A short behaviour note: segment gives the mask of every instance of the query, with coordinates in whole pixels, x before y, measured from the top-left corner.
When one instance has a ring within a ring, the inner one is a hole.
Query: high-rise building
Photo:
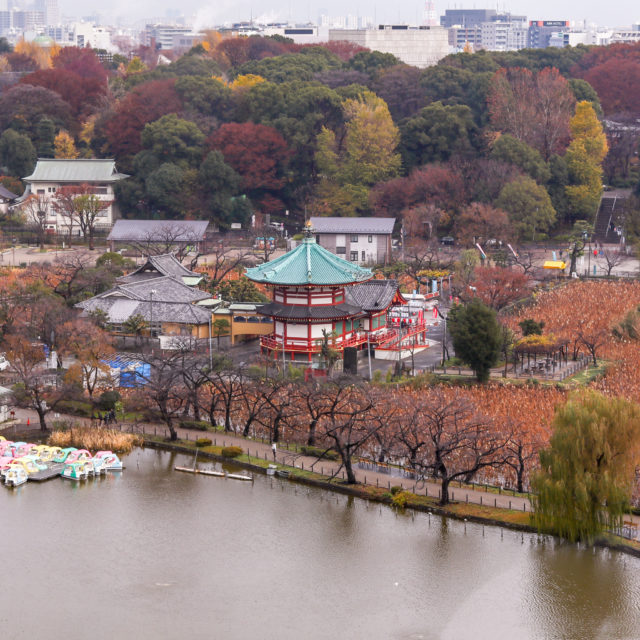
[[[440,25],[449,28],[459,25],[468,28],[478,26],[484,22],[490,22],[498,13],[492,9],[459,9],[449,10],[448,8],[443,16],[440,17]]]
[[[529,21],[528,46],[531,48],[545,48],[550,46],[550,42],[551,36],[559,31],[569,30],[569,21],[557,20],[549,21]]]
[[[48,26],[55,26],[60,24],[60,15],[57,0],[44,0],[44,14],[45,24]]]
[[[515,51],[521,49],[526,48],[528,39],[528,30],[526,24],[522,22],[511,22],[494,21],[482,23],[480,27],[480,48],[492,51]]]

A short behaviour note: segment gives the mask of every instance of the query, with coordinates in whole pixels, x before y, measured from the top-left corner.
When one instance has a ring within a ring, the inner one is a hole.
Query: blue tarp
[[[144,385],[150,376],[150,365],[125,356],[116,356],[114,359],[104,361],[113,369],[117,369],[120,371],[119,382],[119,387],[132,388]]]

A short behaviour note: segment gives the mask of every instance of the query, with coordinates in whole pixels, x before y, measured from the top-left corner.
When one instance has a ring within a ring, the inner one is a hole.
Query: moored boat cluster
[[[24,484],[29,480],[39,481],[59,476],[66,479],[78,481],[110,471],[121,471],[123,467],[122,461],[113,451],[98,451],[93,457],[88,450],[71,447],[66,448],[8,440],[0,435],[0,476],[5,486],[14,487]]]

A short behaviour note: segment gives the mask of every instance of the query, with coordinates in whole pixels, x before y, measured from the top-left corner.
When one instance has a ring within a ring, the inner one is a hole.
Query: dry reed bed
[[[101,450],[110,450],[117,453],[130,453],[135,446],[141,446],[143,442],[142,436],[124,433],[112,429],[85,427],[72,427],[66,430],[54,431],[49,438],[48,444],[52,446],[81,448],[94,452]]]

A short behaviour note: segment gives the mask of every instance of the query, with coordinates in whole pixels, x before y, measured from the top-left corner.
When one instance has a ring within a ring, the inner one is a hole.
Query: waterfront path
[[[509,490],[498,490],[493,487],[485,489],[483,485],[464,485],[454,482],[449,486],[450,500],[503,509],[508,509],[530,513],[531,505],[529,498]],[[377,470],[378,465],[364,465],[368,468],[361,468],[354,460],[354,471],[358,483],[390,489],[391,487],[398,486],[421,495],[426,495],[436,498],[440,498],[440,483],[433,481],[417,481],[407,476],[397,467],[388,466],[383,470]],[[204,437],[210,438],[218,446],[238,446],[251,457],[273,462],[272,444],[259,439],[245,438],[232,432],[195,430],[177,427],[178,439],[192,441]],[[292,444],[281,443],[277,445],[275,461],[280,464],[313,471],[329,478],[333,476],[343,478],[344,474],[339,461],[319,460],[313,456],[302,455]],[[168,436],[168,429],[160,424],[142,423],[130,424],[126,423],[115,426],[123,431],[158,436]],[[16,422],[24,425],[29,417],[32,426],[38,424],[35,412],[27,410],[16,410]],[[626,515],[625,520],[636,525],[635,536],[627,536],[639,539],[640,516]],[[90,425],[92,421],[62,415],[57,419]],[[11,439],[12,428],[10,422],[0,426],[0,433]]]

